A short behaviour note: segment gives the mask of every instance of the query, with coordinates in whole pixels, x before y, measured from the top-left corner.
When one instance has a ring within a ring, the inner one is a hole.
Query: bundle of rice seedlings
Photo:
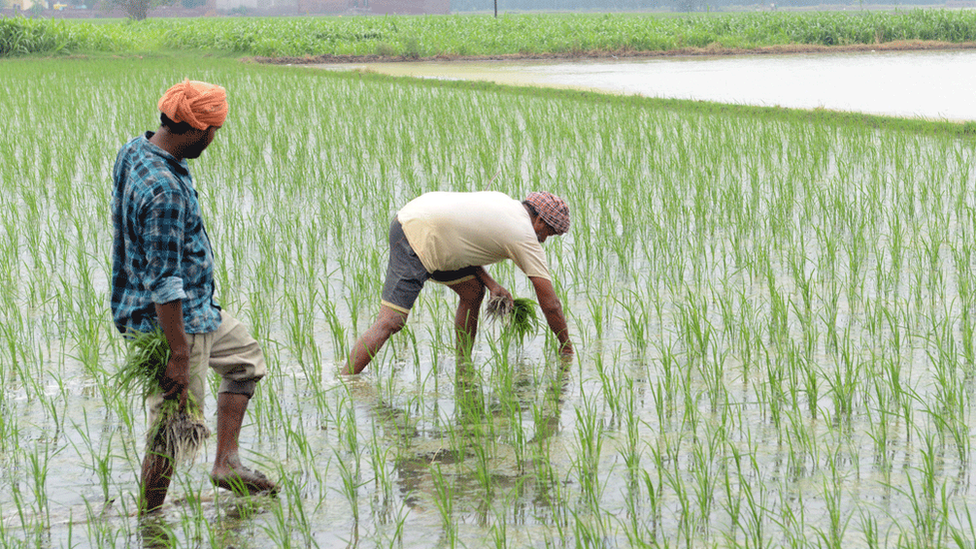
[[[515,298],[510,301],[501,296],[494,296],[486,303],[486,314],[493,320],[501,320],[504,324],[504,329],[515,335],[520,343],[524,340],[525,336],[536,331],[539,325],[539,320],[535,306],[536,304],[533,300],[526,298]]]
[[[501,295],[490,297],[486,304],[486,314],[493,320],[507,317],[511,312],[514,306],[514,302],[507,299]]]
[[[178,399],[164,400],[154,422],[148,429],[146,451],[153,454],[167,456],[177,463],[192,463],[202,443],[210,434],[203,417],[203,410],[190,392],[185,407],[181,407]],[[139,389],[145,397],[164,392],[161,385],[170,355],[169,345],[161,328],[157,328],[150,332],[129,334],[128,339],[129,348],[125,363],[117,374],[118,386],[125,390]]]

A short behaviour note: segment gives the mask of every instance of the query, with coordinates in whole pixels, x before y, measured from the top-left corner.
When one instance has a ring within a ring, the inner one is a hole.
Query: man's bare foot
[[[211,481],[216,486],[233,492],[238,495],[276,494],[280,488],[276,484],[259,471],[253,470],[241,465],[237,465],[220,472],[215,471],[211,475]]]

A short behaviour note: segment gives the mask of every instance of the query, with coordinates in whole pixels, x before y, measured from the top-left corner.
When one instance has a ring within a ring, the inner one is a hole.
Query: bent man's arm
[[[189,348],[184,326],[182,304],[181,299],[167,303],[155,305],[158,322],[164,333],[169,344],[171,353],[162,384],[165,399],[179,398],[181,408],[185,406],[189,381]]]
[[[529,277],[535,290],[538,301],[550,329],[556,336],[559,342],[559,354],[565,358],[573,357],[574,352],[569,336],[567,322],[565,318],[560,300],[556,295],[551,281],[541,277]]]
[[[513,301],[512,295],[492,278],[483,267],[479,266],[476,271],[475,276],[487,289],[491,297],[502,296],[510,303]]]

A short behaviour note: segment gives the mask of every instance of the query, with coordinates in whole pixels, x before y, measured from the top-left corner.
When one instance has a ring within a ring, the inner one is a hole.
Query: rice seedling
[[[573,460],[581,493],[581,500],[590,505],[598,504],[601,498],[602,491],[599,480],[599,476],[602,448],[604,438],[600,430],[596,412],[592,401],[583,396],[582,405],[576,410],[577,436],[575,456]]]
[[[454,511],[455,493],[452,479],[445,477],[439,465],[435,468],[431,468],[431,472],[434,485],[436,498],[435,502],[441,517],[444,538],[443,542],[449,547],[454,547],[457,543],[457,526]]]
[[[485,312],[491,320],[503,322],[504,330],[511,331],[520,346],[524,343],[525,337],[534,333],[538,330],[540,323],[536,309],[536,302],[528,298],[515,298],[510,301],[503,296],[494,296],[485,303]]]
[[[203,419],[200,403],[196,403],[192,394],[188,394],[185,407],[176,399],[165,400],[147,434],[147,452],[170,457],[175,463],[192,463],[204,440],[209,437],[210,431]],[[169,345],[160,327],[151,332],[132,334],[129,341],[130,350],[125,363],[116,375],[117,386],[128,391],[138,389],[145,397],[162,392],[162,382],[170,355]]]

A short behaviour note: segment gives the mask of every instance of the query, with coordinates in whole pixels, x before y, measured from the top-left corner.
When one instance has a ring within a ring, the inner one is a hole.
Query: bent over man
[[[408,314],[426,281],[431,279],[449,286],[460,298],[455,318],[459,354],[469,353],[476,334],[481,303],[487,289],[492,297],[499,296],[512,300],[510,293],[489,276],[484,266],[509,258],[529,277],[549,327],[558,339],[561,355],[567,359],[574,354],[561,304],[555,293],[542,244],[549,236],[566,234],[570,225],[569,208],[562,199],[546,192],[532,192],[521,202],[497,192],[456,193],[452,192],[430,192],[410,201],[398,212],[391,225],[389,237],[390,255],[379,315],[373,325],[361,335],[353,347],[343,374],[358,374],[364,369],[391,335],[399,331],[405,324]]]
[[[112,219],[114,229],[111,306],[116,327],[124,334],[151,331],[158,325],[163,331],[172,351],[162,384],[163,394],[147,399],[151,425],[164,399],[177,399],[185,407],[188,391],[202,408],[208,365],[222,376],[217,402],[217,448],[210,480],[217,486],[240,493],[275,492],[278,486],[259,472],[244,467],[238,455],[238,439],[246,409],[259,380],[266,374],[265,358],[257,342],[237,319],[221,310],[214,300],[214,260],[187,160],[199,157],[212,141],[226,118],[228,107],[224,88],[206,83],[187,80],[171,87],[158,102],[161,124],[158,130],[132,139],[119,151],[113,171]],[[141,513],[158,509],[164,502],[174,469],[173,457],[146,452],[141,471],[139,509]]]

